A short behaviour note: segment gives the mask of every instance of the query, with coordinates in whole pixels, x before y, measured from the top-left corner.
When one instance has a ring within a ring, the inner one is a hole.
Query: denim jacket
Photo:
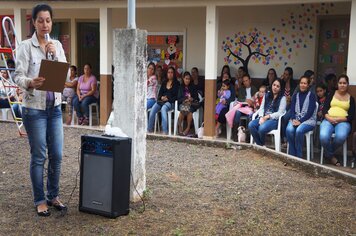
[[[35,31],[31,39],[28,39],[21,42],[17,50],[16,55],[16,67],[14,76],[14,80],[17,85],[24,91],[22,104],[24,107],[42,110],[46,110],[46,91],[37,90],[29,87],[31,80],[38,77],[40,68],[41,60],[46,58],[46,54],[41,48],[38,41],[37,36]],[[61,43],[57,40],[50,40],[54,43],[56,50],[56,60],[62,62],[66,62],[65,54]],[[56,106],[61,104],[61,93],[54,92],[55,98],[54,105]]]

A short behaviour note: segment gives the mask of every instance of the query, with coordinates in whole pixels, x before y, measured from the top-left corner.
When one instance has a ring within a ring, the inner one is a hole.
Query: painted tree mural
[[[240,31],[232,36],[228,36],[223,40],[221,49],[227,54],[224,58],[225,64],[231,64],[244,66],[248,70],[249,62],[260,63],[267,65],[272,64],[274,67],[287,66],[290,59],[294,56],[298,56],[299,49],[308,47],[308,43],[314,38],[315,32],[314,26],[318,15],[327,15],[334,5],[333,3],[324,3],[320,4],[301,4],[298,9],[294,9],[288,13],[288,17],[281,19],[281,25],[278,27],[274,27],[268,32],[263,32],[256,27],[249,28],[247,32],[243,31]]]

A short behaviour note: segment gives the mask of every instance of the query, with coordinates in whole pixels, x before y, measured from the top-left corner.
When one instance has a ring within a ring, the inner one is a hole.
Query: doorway
[[[326,75],[330,74],[334,74],[337,76],[346,73],[348,49],[349,36],[350,16],[344,15],[346,16],[334,16],[320,17],[318,20],[319,37],[317,51],[316,63],[317,67],[317,77],[318,81],[323,81]]]
[[[92,72],[99,82],[100,78],[100,43],[99,26],[99,22],[77,22],[77,42],[78,72],[78,76],[82,75],[83,73],[84,64],[90,63],[92,67]]]

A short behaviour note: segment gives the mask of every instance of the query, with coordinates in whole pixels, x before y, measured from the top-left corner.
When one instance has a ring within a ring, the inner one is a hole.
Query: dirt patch
[[[252,150],[235,150],[181,143],[164,140],[147,140],[147,189],[145,193],[145,212],[141,202],[132,204],[129,215],[114,219],[78,212],[79,190],[79,178],[76,183],[76,175],[78,171],[78,151],[81,135],[99,132],[70,128],[65,128],[65,140],[61,182],[62,199],[68,203],[70,195],[76,184],[77,186],[69,203],[69,213],[63,217],[54,210],[49,218],[40,218],[36,216],[32,201],[31,187],[29,177],[29,147],[27,139],[18,137],[14,124],[0,123],[0,235],[70,235],[243,235],[348,235],[356,233],[356,188],[342,181],[332,178],[324,178],[316,177],[289,166],[284,166],[282,162],[268,157]]]

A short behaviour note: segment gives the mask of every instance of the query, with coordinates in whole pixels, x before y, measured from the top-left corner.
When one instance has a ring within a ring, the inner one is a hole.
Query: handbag
[[[192,106],[188,103],[182,103],[179,108],[180,111],[183,112],[190,112],[190,106]]]

